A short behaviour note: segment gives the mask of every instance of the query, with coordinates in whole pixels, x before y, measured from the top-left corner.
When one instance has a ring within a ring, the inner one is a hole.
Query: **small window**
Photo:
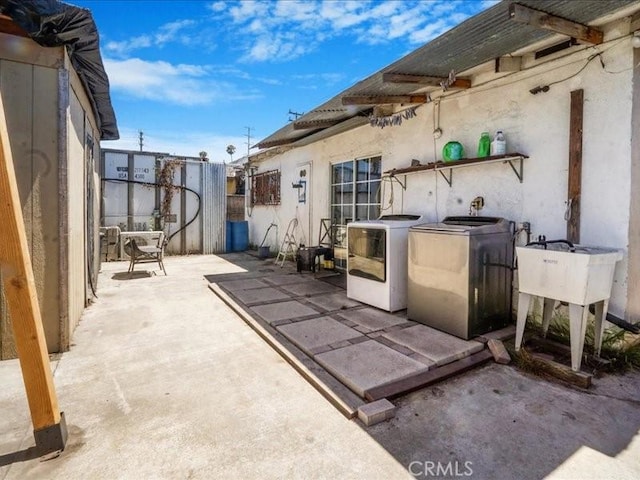
[[[256,174],[252,177],[251,200],[252,205],[280,205],[280,170],[273,170]]]

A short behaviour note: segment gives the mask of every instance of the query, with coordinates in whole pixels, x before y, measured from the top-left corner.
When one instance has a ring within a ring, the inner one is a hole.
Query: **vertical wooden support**
[[[64,417],[59,410],[46,345],[27,240],[8,133],[2,96],[0,94],[0,226],[0,264],[8,309],[11,316],[15,340],[23,376],[37,447],[44,453],[64,449],[67,435]]]
[[[582,150],[583,116],[583,111],[584,91],[580,89],[571,92],[570,126],[569,147],[568,191],[567,222],[567,239],[574,243],[579,243],[580,239],[580,214],[581,192]]]
[[[629,222],[628,245],[627,313],[628,321],[634,324],[640,323],[640,296],[638,292],[640,284],[640,189],[636,187],[640,184],[640,70],[633,68],[632,93],[631,139],[630,180]],[[640,49],[633,49],[633,65],[640,63]],[[640,15],[635,15],[631,20],[636,22],[637,28],[640,28]]]

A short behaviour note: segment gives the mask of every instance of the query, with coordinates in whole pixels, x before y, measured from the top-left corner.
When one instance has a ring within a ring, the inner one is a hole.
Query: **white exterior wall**
[[[582,244],[620,248],[625,251],[625,258],[616,268],[610,310],[615,315],[624,317],[627,298],[627,262],[630,186],[632,79],[633,55],[629,40],[625,38],[616,43],[606,44],[600,48],[607,70],[623,73],[610,74],[603,71],[598,58],[594,59],[581,73],[535,96],[528,91],[532,88],[566,78],[578,71],[596,50],[590,49],[445,98],[441,101],[439,126],[443,131],[442,137],[434,142],[433,102],[418,108],[416,117],[397,126],[382,129],[365,126],[304,147],[297,148],[259,163],[259,172],[279,168],[282,173],[281,191],[282,204],[276,207],[255,206],[250,218],[250,242],[258,245],[271,221],[279,225],[280,241],[289,220],[296,215],[297,193],[290,185],[297,180],[294,166],[313,161],[311,244],[316,244],[321,217],[330,217],[330,163],[381,154],[383,171],[409,166],[413,158],[425,163],[441,159],[442,148],[447,141],[456,140],[463,144],[467,157],[475,157],[480,132],[488,131],[493,135],[498,128],[505,132],[508,152],[518,151],[529,156],[524,162],[524,182],[520,183],[508,164],[497,163],[453,169],[453,186],[449,186],[438,172],[426,171],[397,177],[407,185],[404,192],[395,182],[393,208],[383,213],[417,213],[426,215],[428,221],[440,220],[449,215],[467,215],[473,197],[483,196],[486,204],[480,215],[504,217],[515,222],[531,222],[532,239],[543,233],[549,239],[566,238],[565,214],[568,178],[570,91],[584,88],[584,107],[581,223],[580,239]],[[474,79],[474,86],[493,79],[495,74],[479,73]],[[386,183],[383,207],[389,203],[389,183]]]

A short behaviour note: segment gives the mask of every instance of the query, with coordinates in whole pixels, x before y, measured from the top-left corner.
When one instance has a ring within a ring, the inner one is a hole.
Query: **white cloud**
[[[104,58],[104,65],[109,77],[111,88],[115,91],[120,91],[137,98],[141,98],[185,106],[206,105],[218,101],[241,100],[254,99],[259,96],[256,92],[241,93],[230,83],[226,81],[216,81],[211,76],[211,67],[204,66],[179,64],[175,65],[162,61],[147,61],[137,58],[119,60]]]
[[[144,131],[144,144],[143,148],[145,151],[162,152],[177,156],[198,157],[200,151],[207,151],[209,160],[219,162],[231,160],[226,152],[226,146],[232,144],[238,148],[234,159],[246,154],[246,137],[222,135],[213,131],[182,131],[178,132],[171,130],[155,131],[147,130],[142,126],[135,128],[128,126],[120,126],[121,139],[115,141],[103,142],[101,146],[108,149],[139,150],[138,137],[139,128]]]
[[[276,33],[274,34],[266,34],[258,38],[247,53],[242,59],[244,61],[266,61],[273,60],[284,61],[298,57],[306,53],[308,46],[298,43],[297,39],[293,38],[290,34],[284,33]]]
[[[225,19],[233,26],[227,29],[226,37],[245,53],[239,56],[244,62],[280,62],[290,60],[313,51],[322,43],[341,36],[346,40],[373,45],[405,40],[407,46],[428,41],[476,13],[481,5],[488,5],[491,1],[483,3],[459,0],[385,0],[381,1],[363,0],[354,1],[334,0],[294,0],[260,1],[250,0],[222,5],[219,1],[209,5],[216,21],[224,25]]]
[[[303,1],[279,0],[276,4],[274,11],[275,17],[283,17],[290,21],[306,21],[316,19],[317,8],[315,4],[309,2]]]
[[[128,40],[120,41],[109,41],[105,46],[105,50],[122,55],[130,51],[137,49],[150,47],[153,41],[151,37],[147,35],[142,35],[140,36],[134,37]]]
[[[180,20],[165,24],[160,27],[155,35],[155,45],[159,46],[172,41],[176,40],[177,38],[181,39],[185,37],[178,36],[178,33],[185,28],[190,26],[195,25],[196,22],[192,20]]]
[[[313,82],[317,83],[322,82],[327,85],[332,85],[337,83],[345,79],[345,75],[341,73],[320,73],[316,74],[313,73],[309,74],[300,74],[292,75],[291,78],[296,81]],[[307,84],[307,89],[309,86]]]
[[[188,44],[192,41],[190,35],[181,33],[185,30],[197,24],[195,20],[179,20],[167,23],[159,27],[156,32],[133,37],[127,40],[117,41],[110,41],[105,45],[105,49],[108,53],[124,56],[136,50],[153,46],[160,47],[168,43],[177,41],[183,44]]]
[[[263,2],[255,0],[248,0],[238,3],[234,3],[233,7],[228,10],[235,23],[244,23],[254,17],[258,18],[269,14],[270,4],[269,2]]]
[[[221,12],[225,10],[227,6],[225,2],[223,1],[218,1],[213,3],[208,6],[209,9],[215,12]]]

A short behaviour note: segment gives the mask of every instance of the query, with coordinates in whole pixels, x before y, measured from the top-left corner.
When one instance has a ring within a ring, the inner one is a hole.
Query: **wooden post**
[[[568,192],[567,219],[567,239],[574,243],[579,243],[580,239],[580,214],[581,192],[582,150],[583,116],[583,109],[584,93],[582,89],[571,91],[570,129],[569,144]]]
[[[11,317],[16,345],[19,358],[34,430],[36,446],[42,454],[64,449],[67,435],[64,417],[59,410],[53,382],[35,284],[17,184],[2,96],[0,97],[0,264],[8,309]]]

